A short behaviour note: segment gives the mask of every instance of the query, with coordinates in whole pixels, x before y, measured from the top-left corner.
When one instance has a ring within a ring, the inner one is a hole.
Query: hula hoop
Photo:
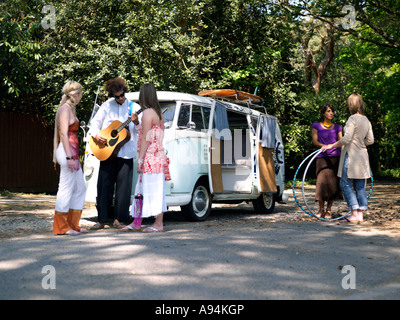
[[[295,173],[293,180],[292,189],[294,197],[295,200],[299,207],[306,213],[320,220],[327,221],[332,221],[346,219],[346,218],[351,212],[351,210],[345,214],[339,217],[327,219],[329,218],[325,218],[319,217],[317,215],[313,213],[308,204],[305,198],[304,188],[304,184],[307,172],[309,167],[314,160],[322,151],[323,150],[319,149],[313,152],[304,159],[298,167]],[[309,162],[303,174],[302,185],[302,196],[307,208],[309,211],[305,210],[297,199],[295,191],[295,182],[298,172],[306,160],[311,157],[312,155],[313,157]],[[373,187],[373,177],[372,170],[370,171],[371,177],[371,184],[369,192],[367,199],[369,199],[371,195]]]
[[[304,163],[309,158],[316,153],[320,151],[321,150],[316,150],[309,155],[301,162],[296,171],[293,179],[292,188],[294,199],[295,201],[301,209],[302,210],[306,213],[310,215],[311,216],[315,216],[311,214],[311,213],[304,209],[298,200],[296,196],[295,187],[295,183],[297,175],[300,169]]]

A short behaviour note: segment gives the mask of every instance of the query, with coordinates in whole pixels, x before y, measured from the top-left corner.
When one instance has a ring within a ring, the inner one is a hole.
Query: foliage
[[[399,166],[399,134],[400,112],[398,107],[400,78],[399,2],[394,0],[371,1],[297,0],[273,1],[239,0],[117,0],[68,1],[55,0],[51,2],[56,14],[55,29],[45,29],[41,22],[46,16],[41,9],[50,2],[44,0],[7,0],[0,3],[0,111],[42,114],[48,125],[53,125],[55,112],[61,98],[61,90],[66,80],[76,80],[84,86],[84,95],[77,112],[80,120],[89,120],[96,92],[110,77],[121,76],[126,79],[131,91],[137,91],[142,83],[154,82],[159,90],[172,90],[193,93],[206,89],[219,88],[234,88],[258,94],[264,98],[267,112],[278,116],[284,140],[288,180],[302,159],[314,149],[311,140],[311,124],[318,120],[318,111],[323,104],[330,103],[336,107],[336,121],[343,125],[348,117],[346,99],[351,92],[359,92],[364,97],[367,107],[367,114],[373,125],[376,143],[371,147],[374,170],[384,170]],[[325,67],[317,96],[307,80],[306,58],[311,52],[316,66],[325,60],[327,39],[321,41],[327,29],[334,42],[334,57]],[[345,4],[352,4],[356,11],[357,23],[354,29],[344,29],[342,21],[347,12],[340,12]],[[106,99],[105,92],[101,89],[98,104]]]
[[[398,156],[400,152],[400,134],[399,130],[400,122],[400,112],[398,105],[400,98],[400,57],[399,50],[391,48],[382,48],[373,43],[352,39],[349,46],[343,49],[338,56],[338,60],[348,72],[348,77],[349,81],[347,85],[348,92],[359,92],[363,97],[366,104],[366,113],[373,125],[376,142],[371,148],[372,149],[371,156],[375,165],[376,170],[388,168],[388,164],[394,167],[400,167],[400,160]]]
[[[8,110],[16,112],[27,112],[29,107],[36,108],[33,95],[36,90],[35,72],[37,64],[40,58],[40,53],[41,47],[38,34],[39,35],[41,27],[36,16],[31,13],[38,9],[36,4],[29,1],[21,1],[18,6],[10,6],[5,2],[0,5],[0,77],[2,80],[0,84],[0,97],[2,104],[8,106]],[[13,102],[18,99],[23,98],[30,102],[30,107],[26,104],[22,105]]]
[[[395,178],[393,179],[400,179],[400,168],[395,168],[393,169],[388,169],[380,171],[377,172],[377,176],[380,178],[389,179]]]
[[[372,167],[373,171],[399,166],[400,141],[399,132],[400,121],[398,103],[400,97],[399,84],[400,34],[400,2],[392,0],[374,1],[359,1],[355,0],[347,1],[321,0],[307,1],[270,1],[270,4],[276,7],[276,11],[297,27],[294,33],[304,50],[304,39],[312,39],[312,32],[320,34],[319,28],[323,25],[334,29],[336,33],[335,48],[336,61],[328,67],[327,72],[324,76],[322,90],[319,94],[323,97],[313,97],[305,82],[305,89],[299,97],[300,109],[308,115],[312,114],[313,106],[317,106],[319,102],[332,101],[339,109],[336,119],[343,124],[346,118],[347,108],[345,102],[348,95],[354,92],[361,93],[366,103],[367,115],[372,124],[375,136],[375,144],[369,147]],[[322,61],[323,57],[318,49],[318,43],[324,44],[318,40],[310,50],[315,54],[321,56],[315,56],[315,61]],[[297,143],[306,150],[308,146],[304,140],[299,138]],[[349,14],[352,10],[354,14],[353,20],[354,24],[349,27]],[[305,49],[303,61],[306,61],[307,53]],[[301,124],[301,118],[293,122]],[[307,79],[307,68],[303,74]],[[294,126],[298,132],[301,127]],[[308,132],[305,127],[303,135]],[[300,54],[296,59],[301,60]],[[345,9],[345,5],[352,6]]]

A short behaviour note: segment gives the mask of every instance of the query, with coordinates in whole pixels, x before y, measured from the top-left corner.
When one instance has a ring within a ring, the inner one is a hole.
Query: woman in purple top
[[[340,156],[340,148],[334,148],[319,154],[316,158],[316,172],[317,176],[315,200],[319,202],[319,210],[317,215],[327,219],[332,218],[331,213],[331,208],[334,200],[342,200],[343,198],[340,187],[340,180],[337,176]],[[321,148],[330,144],[334,143],[342,138],[342,127],[339,125],[332,122],[335,112],[333,106],[326,104],[320,109],[321,121],[313,123],[312,128],[312,139],[315,146]],[[326,211],[324,211],[324,206],[325,200],[327,203]]]

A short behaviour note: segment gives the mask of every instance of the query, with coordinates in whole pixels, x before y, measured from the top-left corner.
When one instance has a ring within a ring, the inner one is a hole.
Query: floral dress
[[[147,139],[150,143],[146,151],[145,156],[143,160],[143,173],[164,173],[166,182],[167,181],[171,180],[169,172],[169,160],[165,153],[163,146],[164,130],[163,124],[159,125],[153,125],[151,129],[149,130]],[[143,134],[142,125],[140,125],[139,128],[138,151],[139,152],[142,134]]]
[[[164,130],[163,124],[159,125],[153,125],[149,131],[146,140],[150,142],[146,151],[143,161],[143,173],[137,182],[135,193],[138,194],[140,189],[143,196],[142,218],[154,216],[167,211],[164,184],[164,180],[168,181],[171,180],[169,172],[169,159],[165,154],[163,146]],[[143,129],[141,124],[139,127],[138,154],[139,152]],[[134,216],[133,207],[132,205],[131,215]]]

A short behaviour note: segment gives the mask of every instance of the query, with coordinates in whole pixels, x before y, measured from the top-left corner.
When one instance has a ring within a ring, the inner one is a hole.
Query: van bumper
[[[191,195],[176,195],[170,196],[172,195],[166,195],[166,200],[167,206],[180,206],[187,205],[191,200]]]
[[[282,195],[278,198],[278,202],[280,203],[284,203],[284,204],[288,202],[289,196],[287,193],[282,193]]]

